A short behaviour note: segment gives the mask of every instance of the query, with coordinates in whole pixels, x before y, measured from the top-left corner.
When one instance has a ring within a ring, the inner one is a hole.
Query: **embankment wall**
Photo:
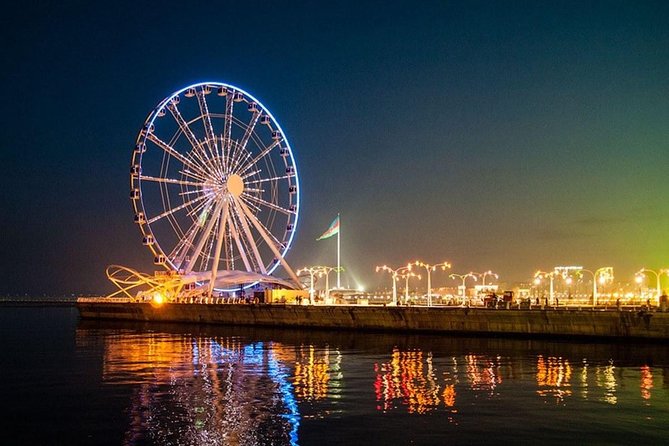
[[[158,307],[148,303],[106,303],[98,301],[92,302],[77,302],[81,318],[168,322],[183,322],[216,324],[359,330],[405,331],[486,334],[499,334],[533,336],[575,336],[623,338],[669,339],[669,313],[634,311],[574,310],[548,309],[538,310],[420,307],[340,306],[310,306],[266,304],[253,305],[209,304],[165,304]]]

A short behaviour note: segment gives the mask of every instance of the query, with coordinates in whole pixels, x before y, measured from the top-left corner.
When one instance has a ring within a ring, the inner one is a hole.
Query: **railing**
[[[81,297],[77,298],[76,302],[87,303],[125,303],[136,302],[136,300],[125,297],[110,297],[93,296],[89,297]]]

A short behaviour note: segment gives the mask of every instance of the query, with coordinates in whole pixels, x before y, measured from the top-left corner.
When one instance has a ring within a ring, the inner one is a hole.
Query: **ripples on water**
[[[60,443],[193,445],[388,444],[512,444],[538,441],[553,444],[569,442],[606,444],[669,441],[669,353],[664,345],[608,344],[412,335],[343,333],[180,325],[153,325],[86,321],[78,323],[74,309],[2,309],[3,342],[2,390],[6,400],[3,419],[10,422],[8,431],[27,443],[56,444]]]

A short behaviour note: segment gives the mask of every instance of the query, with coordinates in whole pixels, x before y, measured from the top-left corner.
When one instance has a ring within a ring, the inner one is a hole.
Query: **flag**
[[[337,216],[333,221],[329,227],[317,240],[322,240],[330,237],[335,235],[339,233],[339,216]]]

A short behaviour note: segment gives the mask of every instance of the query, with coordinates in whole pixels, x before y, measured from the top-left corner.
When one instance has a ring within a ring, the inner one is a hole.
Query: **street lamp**
[[[318,266],[317,266],[315,268],[319,269],[318,274],[320,278],[324,275],[326,280],[325,285],[325,290],[326,298],[329,302],[330,293],[329,282],[329,273],[333,271],[339,272],[344,271],[343,267]]]
[[[554,277],[556,273],[555,271],[551,272],[537,271],[534,276],[534,281],[535,285],[539,285],[544,277],[548,277],[550,280],[549,295],[549,299],[552,304],[554,301]]]
[[[405,299],[404,303],[407,304],[409,300],[409,287],[408,289],[409,282],[409,278],[412,277],[417,277],[419,281],[421,278],[421,276],[410,271],[410,265],[409,265],[405,268],[401,269],[405,271],[401,274],[401,277],[405,279]]]
[[[495,277],[495,279],[497,279],[499,278],[498,274],[492,272],[492,271],[489,270],[483,273],[477,273],[481,275],[482,279],[482,286],[485,286],[486,284],[486,276],[490,275]]]
[[[466,300],[466,280],[469,276],[475,280],[473,281],[477,281],[477,278],[476,273],[470,272],[466,274],[450,274],[448,278],[455,279],[457,278],[462,280],[462,282],[463,305],[465,304]]]
[[[375,267],[377,272],[386,271],[390,273],[392,278],[393,284],[393,299],[392,304],[397,306],[397,289],[396,282],[399,275],[405,270],[409,269],[409,265],[393,269],[385,265]]]
[[[603,267],[593,271],[586,269],[582,269],[578,272],[586,272],[591,274],[593,278],[593,299],[592,303],[593,307],[597,306],[598,302],[598,283],[604,285],[608,281],[613,280],[613,267]]]
[[[567,301],[568,303],[571,299],[571,286],[573,282],[573,278],[571,276],[567,276],[565,279],[565,282],[568,286]]]
[[[644,273],[651,273],[655,275],[656,279],[656,289],[658,304],[659,306],[659,298],[661,294],[661,275],[666,273],[669,277],[669,269],[661,269],[657,271],[645,268],[643,268],[636,273],[636,279],[637,283],[641,284],[646,274]]]
[[[306,267],[298,270],[295,274],[299,276],[302,273],[308,273],[310,276],[310,287],[309,291],[310,299],[310,304],[314,304],[314,276],[320,272],[320,267]]]
[[[414,265],[426,268],[427,274],[427,280],[428,296],[427,305],[432,307],[432,299],[431,276],[431,272],[436,270],[437,267],[441,267],[445,272],[446,268],[451,268],[451,264],[447,261],[437,264],[431,265],[417,260],[414,263]]]

